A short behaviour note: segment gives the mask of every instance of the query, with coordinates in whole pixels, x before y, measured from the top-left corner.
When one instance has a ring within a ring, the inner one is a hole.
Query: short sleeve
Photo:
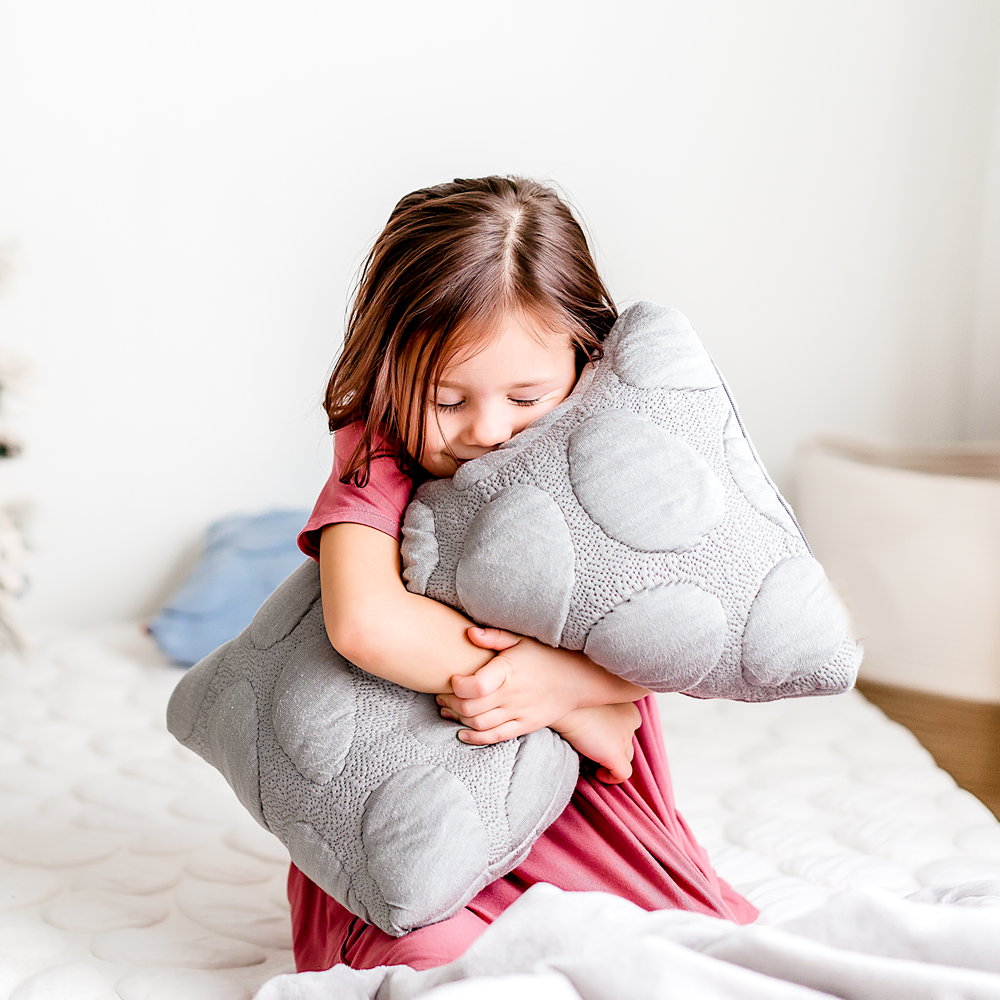
[[[320,536],[323,528],[330,524],[345,522],[363,524],[377,529],[399,540],[402,534],[402,520],[413,489],[412,479],[400,470],[392,457],[377,457],[372,460],[368,483],[363,487],[340,482],[341,472],[360,439],[361,429],[359,423],[337,430],[335,435],[333,472],[320,494],[309,520],[298,536],[298,545],[304,554],[318,561]],[[377,451],[384,442],[378,440],[373,442]]]

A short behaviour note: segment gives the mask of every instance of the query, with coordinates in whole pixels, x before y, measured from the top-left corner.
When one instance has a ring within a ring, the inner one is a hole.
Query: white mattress
[[[285,897],[286,851],[243,811],[219,775],[167,735],[162,721],[167,696],[179,675],[131,625],[52,640],[23,663],[9,656],[0,662],[0,996],[23,1000],[155,1000],[248,998],[264,980],[293,968]],[[776,921],[811,908],[840,888],[878,884],[902,895],[920,886],[1000,876],[1000,825],[986,808],[939,770],[911,736],[855,694],[756,706],[660,697],[678,804],[723,876],[761,908],[763,921]]]

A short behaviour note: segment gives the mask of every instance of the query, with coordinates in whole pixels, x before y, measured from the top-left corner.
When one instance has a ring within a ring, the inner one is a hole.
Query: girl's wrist
[[[572,733],[586,723],[588,717],[593,706],[589,707],[583,707],[572,710],[554,722],[550,724],[549,728],[565,737],[572,735]]]
[[[646,689],[625,680],[610,672],[579,652],[575,654],[579,659],[581,683],[578,688],[577,707],[583,709],[637,701],[647,696],[650,692]]]

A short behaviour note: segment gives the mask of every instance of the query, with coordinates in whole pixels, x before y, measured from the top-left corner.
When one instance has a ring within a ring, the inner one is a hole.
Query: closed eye
[[[442,412],[456,412],[466,404],[465,399],[454,403],[448,403],[436,402],[435,405],[438,410]],[[539,396],[532,399],[524,399],[508,398],[508,401],[517,406],[528,407],[536,405],[540,402],[542,397]]]

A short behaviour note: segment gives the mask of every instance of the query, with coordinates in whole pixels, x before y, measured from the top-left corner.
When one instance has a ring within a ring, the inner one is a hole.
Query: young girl
[[[599,890],[618,894],[647,909],[682,908],[747,923],[757,911],[714,874],[705,854],[674,807],[656,704],[650,693],[605,671],[580,653],[546,646],[532,639],[477,626],[450,607],[406,591],[400,573],[401,520],[414,486],[430,477],[449,477],[463,464],[495,449],[568,397],[585,365],[596,360],[618,314],[592,259],[584,234],[565,204],[549,188],[523,179],[492,177],[444,184],[412,193],[399,202],[368,257],[351,311],[343,351],[329,382],[325,401],[331,430],[336,431],[334,471],[298,541],[302,550],[320,562],[324,618],[332,645],[360,668],[411,689],[437,694],[442,716],[462,722],[459,738],[480,745],[506,740],[549,726],[561,734],[586,758],[571,803],[517,868],[482,891],[456,916],[395,939],[347,911],[292,866],[288,880],[297,969],[321,970],[342,962],[359,969],[391,964],[427,968],[453,961],[521,893],[540,880],[567,890]]]

